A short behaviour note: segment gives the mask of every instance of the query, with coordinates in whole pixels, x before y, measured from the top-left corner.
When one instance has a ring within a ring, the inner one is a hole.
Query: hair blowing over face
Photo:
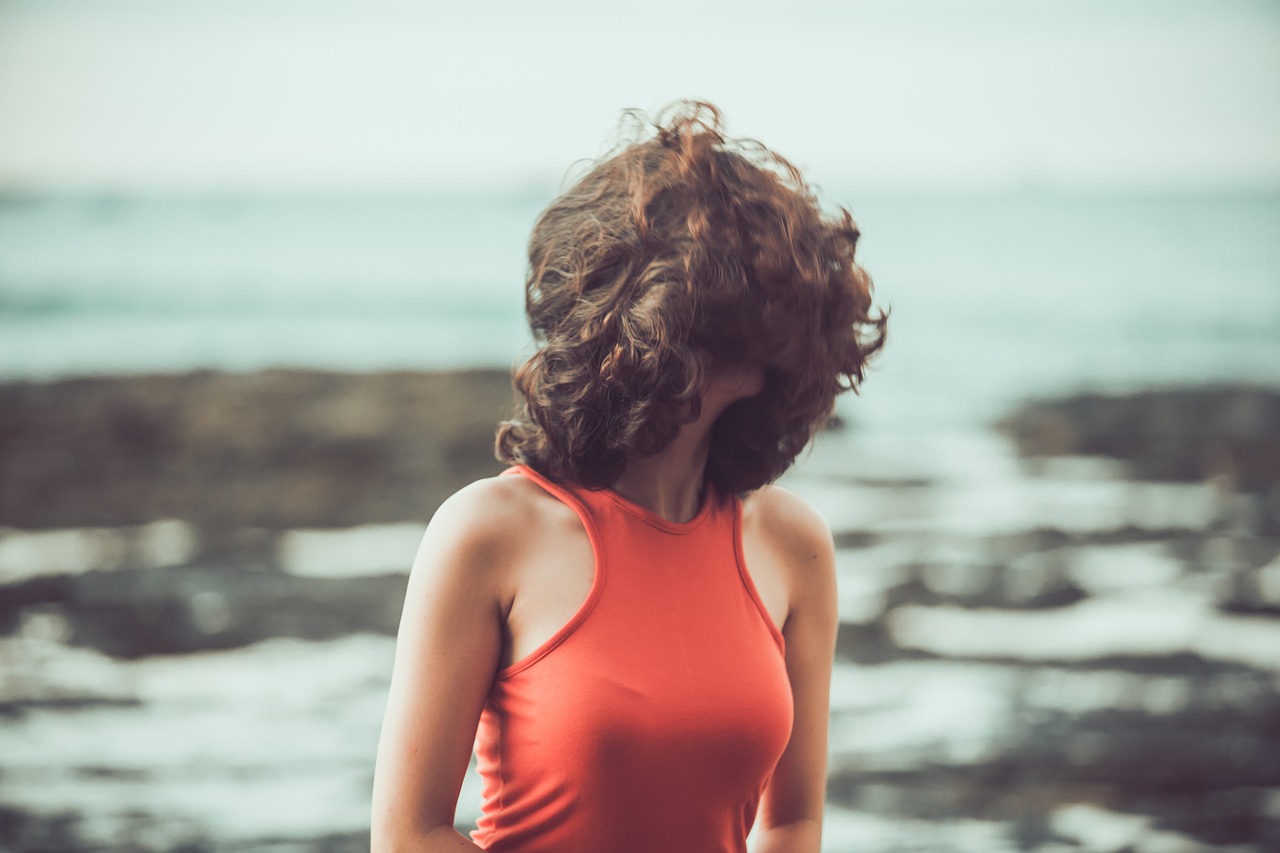
[[[649,131],[632,110],[633,133],[545,209],[532,227],[526,288],[526,311],[538,348],[513,376],[522,403],[516,418],[500,425],[495,450],[501,462],[527,464],[552,478],[595,488],[614,484],[631,458],[658,453],[700,412],[699,390],[705,371],[716,363],[745,363],[764,367],[763,392],[730,405],[713,425],[706,479],[721,493],[752,491],[786,471],[833,409],[836,395],[860,386],[868,358],[883,345],[887,314],[871,313],[871,280],[854,259],[859,232],[847,209],[825,217],[813,191],[793,164],[753,140],[726,137],[719,109],[705,102],[680,102],[662,112]]]

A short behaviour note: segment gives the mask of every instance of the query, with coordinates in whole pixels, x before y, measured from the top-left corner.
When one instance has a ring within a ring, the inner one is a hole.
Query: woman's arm
[[[781,567],[789,592],[788,612],[782,630],[786,643],[786,665],[793,695],[794,719],[792,736],[764,792],[754,853],[819,853],[825,796],[830,683],[838,621],[833,539],[826,520],[805,501],[778,487],[769,487],[759,510],[761,547],[772,563]]]
[[[379,742],[374,778],[371,841],[372,851],[474,851],[480,849],[453,829],[458,793],[469,762],[481,709],[500,659],[506,591],[505,567],[511,564],[513,535],[512,489],[495,479],[473,483],[443,503],[429,524],[412,567],[398,633],[390,691]]]

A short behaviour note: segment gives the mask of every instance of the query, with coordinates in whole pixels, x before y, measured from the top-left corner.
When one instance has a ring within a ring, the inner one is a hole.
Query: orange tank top
[[[790,737],[793,709],[781,637],[764,608],[741,558],[741,506],[736,496],[717,498],[711,490],[695,518],[685,523],[673,523],[611,491],[555,484],[524,465],[503,472],[526,476],[576,511],[585,528],[596,562],[591,592],[573,617],[542,646],[496,675],[480,719],[475,746],[483,793],[482,815],[471,838],[485,850],[502,853],[743,853],[764,786]]]

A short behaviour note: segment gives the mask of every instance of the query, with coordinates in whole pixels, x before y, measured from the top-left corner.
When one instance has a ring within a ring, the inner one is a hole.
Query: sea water
[[[526,242],[535,217],[552,194],[503,196],[111,197],[11,197],[0,201],[0,376],[7,378],[287,366],[351,370],[509,366],[530,347],[522,316]],[[985,414],[1016,399],[1089,387],[1127,387],[1158,383],[1280,379],[1280,196],[1110,196],[1028,192],[999,195],[899,196],[823,193],[826,205],[850,207],[863,233],[858,257],[875,281],[877,301],[893,310],[890,344],[866,386],[866,400],[892,399],[899,416]]]

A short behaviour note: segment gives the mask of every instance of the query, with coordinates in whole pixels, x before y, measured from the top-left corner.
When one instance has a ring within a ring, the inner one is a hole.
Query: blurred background
[[[338,0],[0,0],[0,848],[14,850],[366,850],[373,762],[408,566],[434,507],[459,485],[499,470],[490,453],[493,426],[511,404],[508,369],[530,347],[521,317],[525,239],[572,164],[605,151],[624,107],[653,111],[680,97],[709,98],[724,110],[732,134],[758,138],[803,168],[830,207],[849,206],[864,233],[859,255],[893,314],[888,347],[865,384],[785,482],[824,510],[839,544],[842,625],[835,678],[826,848],[831,851],[1259,851],[1280,848],[1280,4],[1266,0],[817,0],[603,4],[569,0],[467,4]],[[476,788],[467,780],[458,825],[475,817]]]

